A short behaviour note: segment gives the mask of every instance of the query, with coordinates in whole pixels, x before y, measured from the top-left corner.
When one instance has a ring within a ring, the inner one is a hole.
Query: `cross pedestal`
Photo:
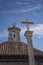
[[[28,48],[28,52],[29,60],[29,65],[35,65],[34,53],[34,52],[32,44],[32,35],[33,31],[26,31],[25,34],[27,41],[28,45],[27,43]]]

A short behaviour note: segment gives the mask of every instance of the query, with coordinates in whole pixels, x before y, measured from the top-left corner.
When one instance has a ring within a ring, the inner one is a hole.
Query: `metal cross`
[[[23,24],[26,24],[27,31],[29,31],[29,24],[33,24],[33,22],[29,22],[27,18],[26,21],[22,21]]]

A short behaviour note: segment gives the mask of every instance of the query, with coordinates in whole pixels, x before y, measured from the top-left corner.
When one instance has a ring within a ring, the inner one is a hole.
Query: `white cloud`
[[[39,10],[41,7],[41,5],[39,5],[34,7],[23,9],[19,10],[18,14],[19,13],[20,13],[32,11]]]
[[[29,5],[31,3],[25,2],[16,2],[17,5]]]
[[[19,4],[19,5],[22,4],[22,7],[20,5],[19,8],[17,10],[16,9],[12,9],[12,10],[0,11],[1,14],[15,13],[15,14],[18,13],[19,14],[19,13],[31,12],[31,11],[40,10],[41,8],[42,7],[40,3],[36,3],[36,4],[31,4],[27,2],[24,2],[24,3],[23,2],[16,2],[16,4]],[[24,4],[26,4],[25,6],[23,6]],[[21,7],[21,10],[20,7]],[[28,5],[27,4],[28,4]]]
[[[43,37],[43,24],[36,24],[32,26],[31,25],[30,30],[31,30],[35,31],[33,33],[33,35],[38,35],[39,38]],[[22,27],[21,34],[22,36],[26,30],[25,26],[23,29]]]
[[[37,24],[35,25],[31,28],[30,29],[34,31],[34,34],[43,35],[43,24]]]
[[[17,6],[18,5],[27,5],[31,4],[34,5],[32,4],[36,5],[41,3],[41,0],[36,0],[38,1],[34,0],[20,0],[22,1],[17,1],[15,2]]]
[[[35,10],[40,10],[42,6],[41,6],[41,3],[40,4],[41,0],[36,1],[32,0],[31,2],[30,0],[27,1],[26,0],[24,0],[24,2],[21,1],[20,3],[19,1],[16,1],[16,3],[17,5],[22,5],[23,6],[23,8],[19,9],[18,11],[16,11],[16,13],[24,13],[24,12],[35,11]],[[30,1],[29,3],[28,1]],[[24,4],[25,6],[23,6]],[[25,1],[26,1],[26,2]]]

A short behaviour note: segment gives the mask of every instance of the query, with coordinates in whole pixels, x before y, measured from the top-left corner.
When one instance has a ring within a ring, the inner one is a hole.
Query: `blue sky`
[[[7,40],[8,39],[8,35],[7,28],[11,26],[13,26],[14,21],[17,27],[18,25],[21,29],[21,41],[26,42],[26,39],[24,37],[24,33],[26,29],[25,25],[21,24],[21,22],[26,20],[27,17],[29,19],[27,20],[34,22],[34,24],[30,26],[30,29],[34,31],[33,34],[33,39],[32,37],[33,45],[34,47],[38,49],[43,51],[43,0],[0,0],[0,43]]]

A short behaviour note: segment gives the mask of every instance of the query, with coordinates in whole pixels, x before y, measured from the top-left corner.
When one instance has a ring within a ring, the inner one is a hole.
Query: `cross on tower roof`
[[[14,21],[13,26],[15,26],[15,22]]]
[[[33,24],[33,22],[29,22],[27,18],[26,21],[22,21],[23,24],[26,24],[27,29],[29,32],[29,24]]]

